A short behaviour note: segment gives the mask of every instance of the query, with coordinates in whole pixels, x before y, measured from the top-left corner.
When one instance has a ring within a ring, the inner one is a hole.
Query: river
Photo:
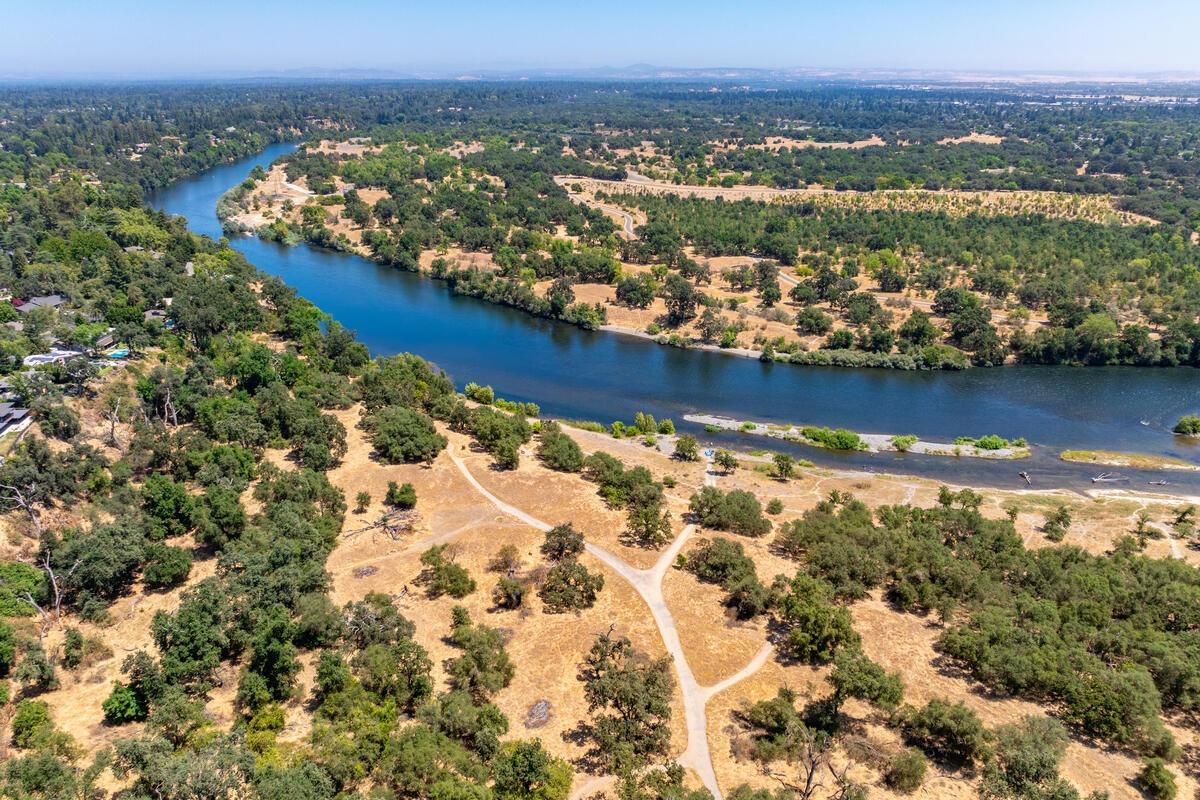
[[[824,465],[920,475],[971,485],[1024,488],[1018,470],[1029,471],[1035,488],[1090,488],[1098,468],[1061,462],[1056,456],[1063,449],[1102,449],[1169,455],[1200,463],[1200,449],[1169,433],[1178,416],[1200,410],[1200,371],[1189,369],[1029,367],[932,372],[806,367],[771,364],[725,354],[667,347],[631,336],[587,331],[478,300],[452,295],[442,282],[376,264],[363,258],[303,245],[288,247],[241,235],[231,243],[263,272],[276,275],[357,334],[376,356],[409,351],[428,358],[449,373],[460,387],[468,380],[490,385],[508,399],[536,401],[547,415],[601,421],[630,420],[638,410],[674,419],[680,428],[683,414],[704,412],[758,420],[844,427],[863,432],[906,433],[937,441],[995,433],[1007,438],[1024,437],[1033,445],[1033,456],[1018,463],[902,454],[842,454],[796,445],[790,447],[797,455]],[[192,230],[215,238],[222,235],[214,205],[221,194],[245,178],[254,165],[266,166],[295,147],[277,143],[254,156],[183,181],[150,198],[150,205],[187,218]],[[1130,482],[1110,484],[1106,488],[1147,489],[1147,481],[1167,477],[1170,491],[1200,495],[1200,473],[1154,473],[1120,469]],[[782,442],[733,434],[709,435],[696,430],[702,440],[745,449],[786,449]]]

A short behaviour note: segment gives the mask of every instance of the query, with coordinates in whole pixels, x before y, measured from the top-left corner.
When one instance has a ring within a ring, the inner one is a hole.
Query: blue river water
[[[932,372],[804,367],[770,364],[731,355],[666,347],[642,339],[605,332],[590,332],[470,298],[455,296],[439,281],[375,264],[363,258],[303,245],[288,247],[241,235],[231,243],[262,271],[278,276],[347,327],[355,330],[374,355],[415,352],[446,370],[460,387],[468,381],[493,385],[502,397],[539,402],[545,415],[602,421],[629,420],[639,410],[679,421],[686,413],[712,413],[759,420],[823,425],[948,441],[960,435],[1024,437],[1033,445],[1033,457],[1016,463],[905,454],[841,454],[795,445],[795,454],[822,464],[921,475],[973,485],[1024,487],[1018,471],[1029,471],[1035,487],[1089,487],[1098,468],[1062,463],[1056,456],[1062,449],[1101,449],[1171,455],[1200,463],[1200,449],[1169,433],[1178,416],[1200,410],[1200,369],[1028,367]],[[149,198],[153,206],[187,218],[193,231],[216,238],[222,235],[214,205],[221,194],[245,178],[254,165],[267,165],[295,147],[277,143],[254,156],[183,181]],[[1147,481],[1167,477],[1172,491],[1200,494],[1200,474],[1119,471],[1130,480],[1115,487],[1145,490]],[[703,440],[744,449],[785,449],[780,442],[731,434],[709,435],[697,430]]]

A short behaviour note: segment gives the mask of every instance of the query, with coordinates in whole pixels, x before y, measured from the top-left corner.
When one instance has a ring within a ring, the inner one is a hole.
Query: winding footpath
[[[742,670],[712,686],[701,686],[696,679],[685,654],[674,619],[662,593],[662,581],[686,542],[695,531],[696,525],[687,525],[653,565],[647,569],[634,568],[614,554],[591,542],[585,544],[586,551],[629,583],[639,594],[650,610],[664,644],[674,663],[682,695],[687,733],[687,747],[677,760],[679,764],[694,771],[716,800],[724,799],[715,775],[707,735],[706,703],[709,699],[748,677],[765,664],[772,652],[771,644],[766,644]],[[495,496],[476,479],[462,459],[448,451],[449,457],[472,487],[500,511],[540,531],[549,531],[552,526]],[[706,472],[705,484],[713,485],[715,477],[710,467]]]

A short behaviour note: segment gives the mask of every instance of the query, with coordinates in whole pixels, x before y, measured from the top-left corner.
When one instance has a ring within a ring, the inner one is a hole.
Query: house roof
[[[20,313],[27,313],[35,308],[42,307],[49,307],[53,308],[57,307],[65,302],[65,298],[57,294],[42,296],[36,296],[23,300],[12,301],[14,306]]]

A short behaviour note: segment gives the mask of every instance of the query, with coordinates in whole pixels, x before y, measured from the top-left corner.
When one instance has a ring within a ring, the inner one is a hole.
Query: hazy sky
[[[391,2],[368,0],[0,0],[0,75],[134,75],[148,78],[233,72],[256,73],[306,68],[456,71],[496,68],[623,66],[638,63],[673,66],[836,67],[1091,71],[1178,70],[1200,72],[1200,0],[953,0],[791,0],[660,0],[591,2],[526,0]]]

